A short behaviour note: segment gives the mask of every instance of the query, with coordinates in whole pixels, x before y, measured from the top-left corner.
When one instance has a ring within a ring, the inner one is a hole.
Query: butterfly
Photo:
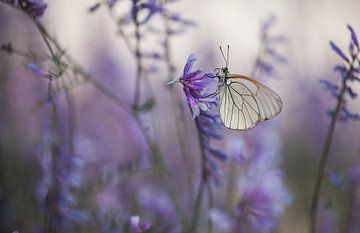
[[[215,73],[219,80],[218,93],[220,97],[220,103],[219,107],[220,117],[225,127],[235,130],[249,130],[256,126],[260,122],[268,120],[278,115],[282,109],[282,101],[279,95],[269,88],[268,87],[252,78],[237,74],[231,74],[228,69],[229,53],[229,45],[228,47],[226,60],[222,50],[220,46],[221,52],[226,64],[226,66],[222,68],[216,68]]]

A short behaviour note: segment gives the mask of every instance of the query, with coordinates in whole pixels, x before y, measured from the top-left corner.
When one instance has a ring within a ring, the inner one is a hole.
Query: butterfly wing
[[[264,85],[257,81],[248,77],[234,74],[230,74],[228,78],[227,83],[220,87],[219,91],[220,95],[220,115],[225,127],[237,130],[248,130],[254,127],[259,122],[267,120],[272,118],[279,114],[282,108],[282,102],[280,97],[273,91]]]
[[[248,130],[254,127],[260,119],[260,111],[257,103],[253,95],[252,90],[247,86],[251,83],[237,82],[231,82],[231,85],[225,85],[221,86],[219,91],[220,97],[220,116],[225,127],[232,129],[239,130]]]

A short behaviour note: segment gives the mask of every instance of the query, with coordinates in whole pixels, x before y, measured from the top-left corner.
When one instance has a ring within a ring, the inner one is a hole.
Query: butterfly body
[[[227,67],[217,69],[217,76],[219,80],[220,111],[220,117],[225,127],[236,130],[248,130],[256,126],[260,122],[270,119],[278,115],[282,108],[282,102],[280,97],[274,91],[257,81],[249,77],[230,73],[229,72]]]

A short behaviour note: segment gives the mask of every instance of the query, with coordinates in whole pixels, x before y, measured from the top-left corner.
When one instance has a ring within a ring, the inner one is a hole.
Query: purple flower
[[[223,128],[219,115],[218,106],[219,99],[217,95],[218,85],[218,79],[214,73],[206,73],[200,69],[193,71],[191,70],[196,60],[195,54],[190,54],[184,67],[183,74],[181,77],[169,83],[170,84],[177,81],[182,83],[189,107],[190,107],[193,115],[200,138],[200,141],[203,158],[206,162],[207,167],[206,168],[208,174],[214,178],[217,183],[221,174],[221,173],[217,165],[217,161],[223,161],[227,160],[227,156],[221,151],[214,148],[211,144],[211,139],[218,140],[222,139],[221,131]]]
[[[284,186],[282,180],[282,175],[278,170],[274,169],[263,172],[257,172],[256,176],[247,174],[243,177],[241,189],[242,191],[240,199],[237,208],[237,232],[242,233],[242,232],[251,233],[265,233],[274,231],[278,226],[279,220],[286,207],[291,203],[292,197]]]
[[[42,69],[37,65],[33,63],[29,63],[27,66],[33,73],[40,77],[46,78],[50,78],[50,74]]]
[[[177,22],[185,26],[195,26],[196,24],[195,22],[190,20],[184,19],[178,14],[174,13],[169,16],[169,19],[175,22]]]
[[[277,19],[275,15],[270,15],[261,25],[260,35],[262,43],[261,47],[263,47],[263,51],[260,52],[256,61],[256,68],[254,71],[257,69],[270,76],[275,76],[276,70],[273,63],[280,63],[282,64],[287,62],[287,58],[276,50],[275,45],[281,42],[285,42],[287,38],[283,35],[272,35],[271,30],[275,25]]]
[[[205,73],[203,70],[199,69],[195,71],[191,71],[192,68],[196,59],[195,54],[189,54],[188,58],[184,68],[183,75],[178,79],[183,85],[183,87],[188,103],[192,110],[193,118],[199,116],[200,110],[207,111],[213,106],[217,106],[218,102],[218,99],[215,94],[217,92],[218,84],[218,79],[214,73]]]
[[[208,111],[200,110],[200,114],[195,118],[195,122],[200,136],[203,153],[204,159],[206,161],[207,169],[208,174],[213,178],[216,183],[220,183],[220,176],[222,175],[221,171],[218,167],[217,162],[224,162],[229,158],[226,154],[220,150],[214,148],[211,144],[211,139],[218,140],[222,139],[222,131],[223,127],[220,119],[218,111]]]
[[[358,48],[360,47],[358,39],[356,34],[354,30],[351,25],[348,24],[347,27],[349,30],[351,34],[351,39],[353,44]]]
[[[141,223],[140,222],[140,217],[138,216],[131,216],[130,220],[133,233],[140,233],[144,232],[149,229],[151,228],[151,224],[147,222]]]
[[[335,65],[334,71],[340,75],[340,84],[333,83],[332,81],[324,80],[320,81],[324,88],[326,90],[330,91],[332,97],[338,101],[341,101],[341,106],[338,111],[336,115],[334,110],[329,110],[327,111],[330,117],[338,116],[338,120],[342,121],[353,120],[360,120],[360,114],[351,112],[348,108],[346,104],[347,103],[346,98],[355,99],[359,95],[350,86],[350,82],[360,82],[359,74],[360,72],[360,61],[359,63],[360,50],[359,43],[355,32],[353,28],[348,24],[348,29],[349,29],[351,38],[349,46],[349,51],[350,57],[347,56],[335,43],[331,41],[330,45],[333,51],[344,60],[346,64]]]
[[[258,189],[249,190],[244,193],[241,199],[238,204],[237,208],[238,224],[238,229],[242,232],[270,232],[274,229],[277,224],[277,219],[274,213],[272,206],[272,200],[270,195],[260,188]]]
[[[330,45],[333,51],[337,54],[344,60],[349,63],[350,61],[349,59],[345,54],[334,42],[330,41]]]
[[[331,91],[329,92],[333,95],[332,96],[336,98],[337,97],[339,92],[339,88],[337,84],[332,83],[331,81],[325,80],[320,80],[320,82],[322,85],[324,89],[324,90]]]
[[[28,14],[33,17],[36,18],[43,16],[44,13],[47,7],[47,4],[42,0],[19,0],[20,7]]]
[[[19,1],[13,0],[0,0],[15,7],[20,8],[24,11],[31,16],[35,18],[40,17],[43,15],[47,7],[47,4],[42,0],[17,0]]]
[[[144,24],[148,22],[154,15],[158,13],[161,13],[165,10],[154,0],[149,0],[145,1],[137,0],[132,0],[133,4],[131,11],[131,18],[134,19],[136,18],[140,11],[146,11],[146,15],[140,20],[139,19],[139,24]]]
[[[228,145],[227,146],[229,149],[231,155],[231,159],[239,165],[242,166],[246,165],[249,162],[250,158],[248,158],[248,153],[246,153],[246,144],[245,144],[243,139],[241,138],[235,137],[227,140]]]
[[[213,209],[210,210],[210,219],[214,226],[216,230],[216,232],[229,233],[233,232],[233,231],[235,227],[235,223],[234,219],[230,215],[223,211],[222,210],[213,208]]]
[[[166,220],[165,222],[169,223],[173,216],[174,218],[175,216],[175,211],[172,201],[171,203],[171,198],[162,190],[160,188],[146,185],[147,186],[143,186],[139,187],[138,193],[136,194],[136,198],[138,202],[145,210],[150,211],[152,215],[160,216],[160,218]]]

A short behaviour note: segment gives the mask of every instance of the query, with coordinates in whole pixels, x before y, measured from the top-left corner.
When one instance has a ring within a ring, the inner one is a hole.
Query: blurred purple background
[[[261,25],[272,14],[277,16],[272,33],[283,35],[288,39],[275,47],[288,60],[283,64],[274,64],[275,72],[271,77],[265,72],[260,72],[254,77],[274,90],[282,97],[283,109],[278,117],[260,124],[252,130],[244,132],[223,129],[223,139],[212,144],[230,157],[226,162],[215,161],[220,173],[219,183],[211,182],[212,196],[204,195],[197,232],[209,232],[208,218],[212,225],[212,232],[285,232],[300,233],[309,231],[309,208],[316,175],[318,161],[330,120],[326,112],[334,106],[335,100],[322,90],[319,79],[337,80],[338,76],[332,69],[339,61],[339,57],[330,50],[329,40],[335,41],[338,46],[347,50],[349,35],[345,25],[350,24],[360,34],[360,2],[355,0],[337,1],[326,0],[306,1],[260,1],[180,0],[169,4],[168,9],[195,23],[180,34],[171,36],[170,51],[174,72],[169,76],[166,59],[144,59],[143,65],[150,68],[156,67],[156,71],[147,73],[141,85],[141,103],[153,97],[156,105],[134,117],[130,112],[106,96],[89,81],[56,95],[56,100],[60,141],[65,142],[70,138],[74,148],[61,150],[67,155],[63,172],[59,172],[64,187],[59,204],[62,215],[58,232],[142,232],[131,230],[130,217],[137,215],[152,225],[146,232],[183,232],[191,221],[197,188],[201,178],[201,150],[194,121],[179,82],[170,88],[165,83],[176,77],[180,77],[188,55],[193,52],[197,55],[196,68],[200,67],[209,72],[224,65],[218,46],[230,45],[230,72],[250,75],[262,44],[260,39]],[[45,232],[46,205],[44,201],[51,178],[51,167],[46,150],[50,107],[42,105],[47,95],[47,80],[37,76],[27,68],[31,61],[2,51],[0,55],[0,232]],[[112,93],[130,106],[133,100],[136,72],[136,60],[121,37],[105,6],[90,14],[89,9],[97,0],[60,1],[48,0],[46,12],[38,20],[47,30],[89,73]],[[337,123],[328,163],[319,213],[319,232],[360,232],[360,227],[349,222],[360,221],[352,208],[360,205],[358,173],[355,168],[360,166],[359,122],[350,121]],[[0,6],[0,45],[10,43],[15,48],[44,55],[49,53],[41,36],[29,16],[1,1]],[[141,30],[141,50],[164,54],[162,33],[150,33],[152,29],[164,30],[161,14],[155,14]],[[124,15],[131,8],[131,1],[119,0],[111,10],[115,15]],[[155,166],[149,142],[155,142],[162,154],[161,169]],[[133,24],[124,27],[133,44]],[[348,102],[353,111],[360,109],[359,100]],[[44,70],[51,69],[49,63],[41,63]],[[206,203],[211,197],[213,202],[210,208]],[[353,90],[359,90],[359,84],[354,83]]]

